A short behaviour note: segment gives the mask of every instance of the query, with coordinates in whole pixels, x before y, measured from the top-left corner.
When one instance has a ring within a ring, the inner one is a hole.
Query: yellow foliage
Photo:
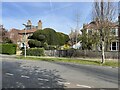
[[[70,48],[71,47],[67,44],[64,44],[63,49],[66,50]]]

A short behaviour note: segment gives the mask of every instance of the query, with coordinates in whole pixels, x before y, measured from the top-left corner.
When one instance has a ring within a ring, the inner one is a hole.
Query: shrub
[[[44,56],[44,49],[42,48],[30,48],[26,50],[26,55],[31,56]],[[24,55],[24,49],[22,52],[22,55]]]
[[[28,43],[30,47],[31,48],[36,47],[40,47],[41,46],[41,42],[40,41],[31,39],[31,40],[28,41]]]
[[[9,55],[16,54],[16,46],[17,48],[16,44],[0,44],[0,54],[8,54]]]
[[[47,48],[49,48],[47,43],[45,42],[43,45],[44,49],[47,50],[49,49]]]
[[[48,50],[55,50],[56,48],[56,46],[54,45],[49,45],[48,48]]]

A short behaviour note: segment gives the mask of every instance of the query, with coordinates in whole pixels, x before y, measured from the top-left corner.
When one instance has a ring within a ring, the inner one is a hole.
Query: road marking
[[[71,84],[69,82],[65,82],[64,84]]]
[[[67,85],[71,83],[67,82],[64,82],[58,81],[58,83],[63,84],[67,84]]]
[[[28,78],[29,78],[31,77],[22,75],[21,77]]]
[[[63,84],[65,82],[58,81],[58,83]]]
[[[77,86],[88,88],[92,88],[90,86],[82,85],[77,84],[76,86]]]
[[[9,73],[5,73],[8,75],[13,76],[13,74]]]
[[[45,79],[39,78],[37,79],[39,80],[43,80]]]
[[[50,81],[47,79],[38,78],[38,80],[39,80]]]
[[[48,79],[44,79],[46,81],[50,81]]]

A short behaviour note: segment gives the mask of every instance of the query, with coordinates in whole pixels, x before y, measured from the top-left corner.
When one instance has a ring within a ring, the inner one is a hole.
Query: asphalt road
[[[101,66],[85,65],[72,64],[68,63],[53,62],[41,61],[23,60],[16,59],[11,56],[9,56],[3,55],[2,58],[2,87],[5,88],[118,88],[118,70],[117,68],[105,67]]]

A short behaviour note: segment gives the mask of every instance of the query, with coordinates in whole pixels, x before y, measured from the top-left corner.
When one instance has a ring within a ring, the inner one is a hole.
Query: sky
[[[56,30],[58,32],[62,32],[68,34],[70,33],[71,29],[71,28],[75,29],[77,24],[76,19],[76,14],[80,15],[79,16],[79,27],[81,28],[83,24],[84,23],[88,23],[90,22],[92,17],[91,16],[92,7],[93,3],[91,2],[2,2],[2,24],[3,24],[5,28],[9,30],[13,28],[20,29],[20,30],[24,28],[23,23],[27,23],[28,18],[30,21],[31,19],[32,24],[36,26],[37,26],[37,23],[40,19],[42,22],[42,27],[45,28],[52,28]]]

